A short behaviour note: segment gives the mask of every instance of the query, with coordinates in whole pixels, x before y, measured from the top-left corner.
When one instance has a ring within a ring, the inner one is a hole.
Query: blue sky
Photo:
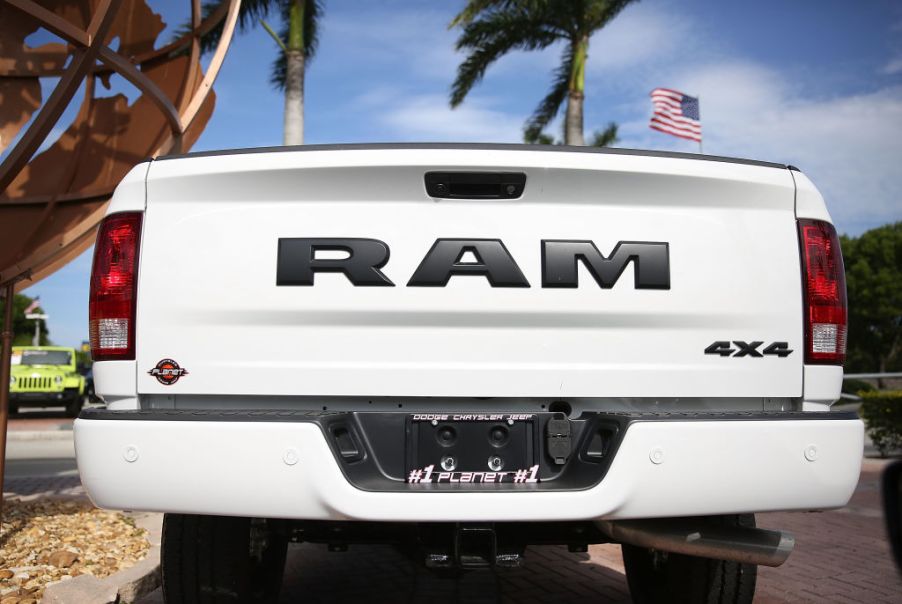
[[[761,0],[751,3],[704,0],[645,0],[629,7],[607,28],[591,39],[586,78],[586,134],[614,120],[621,125],[620,147],[697,151],[698,146],[648,129],[650,89],[663,85],[700,96],[706,153],[740,156],[795,164],[803,169],[823,192],[839,231],[855,235],[875,226],[902,219],[902,31],[902,3],[886,0],[859,2]],[[446,97],[460,57],[452,50],[456,34],[445,27],[464,2],[324,0],[320,47],[306,74],[306,143],[398,141],[473,141],[520,142],[523,123],[545,93],[562,48],[554,47],[540,53],[514,53],[495,64],[461,107],[451,111]],[[280,145],[282,98],[267,82],[276,44],[261,29],[237,36],[216,85],[217,109],[194,150]],[[86,338],[88,254],[24,292],[41,296],[55,343],[76,345]],[[186,1],[150,2],[171,26],[181,20]],[[558,121],[548,131],[559,136]]]

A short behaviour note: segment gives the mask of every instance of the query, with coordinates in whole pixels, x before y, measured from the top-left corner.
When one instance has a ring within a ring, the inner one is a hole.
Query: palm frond
[[[305,47],[304,52],[307,61],[312,60],[318,48],[319,40],[319,22],[323,12],[322,4],[320,0],[307,0],[307,9],[305,13],[304,32]]]
[[[618,133],[618,125],[614,122],[609,122],[605,129],[600,131],[595,131],[593,137],[592,146],[597,147],[609,147],[614,145],[619,142]]]
[[[283,52],[287,52],[288,49],[284,41],[272,28],[265,19],[261,19],[260,24],[280,48]]]
[[[535,133],[531,132],[528,129],[524,131],[524,143],[528,144],[549,145],[560,144],[559,142],[555,142],[552,136],[542,132]]]
[[[245,32],[256,27],[260,19],[266,18],[270,13],[278,9],[286,0],[242,0],[239,10],[237,25],[240,32]]]
[[[470,91],[483,77],[488,67],[499,58],[511,50],[532,50],[543,49],[560,39],[561,34],[547,25],[540,14],[517,11],[494,11],[466,25],[456,43],[456,49],[470,51],[464,61],[459,65],[456,78],[452,86],[450,103],[452,107],[458,106]]]
[[[202,52],[206,52],[216,47],[221,37],[222,29],[222,24],[220,23],[200,38]],[[170,42],[173,42],[183,37],[192,33],[192,25],[190,19],[176,27],[172,34]],[[201,21],[206,20],[222,4],[222,0],[211,0],[213,1],[204,2],[201,7]]]
[[[279,6],[280,0],[242,0],[238,13],[237,26],[237,31],[243,33],[255,27],[260,19],[266,18],[270,12]],[[216,49],[222,34],[223,23],[222,21],[200,38],[201,50],[203,54]],[[208,0],[202,4],[201,11],[202,20],[206,19],[224,4],[227,0]],[[190,20],[177,27],[171,39],[176,40],[192,32]]]
[[[627,6],[639,0],[590,0],[585,8],[585,21],[587,34],[605,26]]]
[[[567,96],[569,87],[569,81],[573,63],[573,47],[568,44],[563,53],[561,63],[555,72],[553,84],[550,91],[540,103],[528,121],[525,127],[525,137],[534,139],[541,135],[542,130],[554,119]]]
[[[272,64],[270,78],[270,84],[276,89],[280,91],[284,91],[286,84],[287,62],[286,57],[286,53],[281,51],[277,55]],[[288,24],[283,24],[278,33],[280,39],[284,41],[288,40]]]
[[[515,5],[521,5],[526,3],[513,0],[470,0],[461,12],[456,15],[448,25],[449,29],[459,26],[464,26],[474,21],[479,14],[494,9],[503,9]]]
[[[237,29],[238,33],[244,33],[254,28],[272,13],[278,13],[282,18],[282,22],[287,22],[287,15],[293,0],[242,0],[239,10],[237,22]],[[304,25],[305,55],[308,60],[314,55],[319,41],[318,23],[323,11],[321,0],[306,0]],[[215,49],[218,44],[222,34],[223,23],[219,23],[204,35],[200,39],[202,53],[206,53]],[[202,19],[206,19],[228,0],[208,0],[202,4]],[[188,21],[177,27],[173,35],[173,41],[183,36],[191,33],[191,23]]]
[[[307,61],[312,59],[318,47],[319,37],[318,23],[323,11],[321,0],[305,0],[304,13],[303,33],[304,45],[304,55]],[[289,21],[289,17],[292,0],[281,0],[281,14],[282,22],[285,26],[282,39],[287,42],[287,28]]]
[[[304,50],[305,64],[309,64],[316,52],[319,40],[319,19],[323,13],[322,0],[306,0],[304,16]],[[286,80],[286,55],[280,50],[272,65],[270,78],[270,82],[277,90],[284,91]],[[286,44],[288,40],[290,1],[282,4],[282,25],[277,36]]]
[[[523,40],[524,44],[520,49],[529,50],[542,49],[555,40],[565,38],[568,33],[561,28],[554,14],[542,8],[544,4],[540,3],[540,9],[514,7],[491,11],[462,27],[462,31],[455,44],[455,50],[474,50],[504,35],[508,35]]]
[[[594,0],[548,0],[553,6],[552,13],[555,17],[560,27],[567,32],[571,39],[577,38],[586,32],[586,27],[587,23],[586,14],[588,10],[587,4],[591,4]],[[607,0],[596,0],[604,3]]]

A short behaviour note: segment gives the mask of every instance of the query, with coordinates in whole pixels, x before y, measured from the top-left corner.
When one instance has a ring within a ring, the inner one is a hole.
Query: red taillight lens
[[[811,364],[835,364],[842,365],[845,359],[847,327],[847,305],[844,267],[839,242],[834,227],[828,222],[804,219],[798,221],[804,281],[806,343],[805,362]]]
[[[99,228],[94,254],[90,285],[89,312],[89,331],[92,355],[94,361],[135,359],[135,318],[138,260],[142,212],[126,212],[111,215],[105,218]]]

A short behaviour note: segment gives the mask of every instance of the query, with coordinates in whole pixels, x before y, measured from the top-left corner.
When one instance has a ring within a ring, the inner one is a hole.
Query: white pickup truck
[[[108,409],[83,411],[74,426],[78,465],[85,488],[99,507],[165,511],[162,569],[166,602],[270,601],[278,591],[288,541],[320,542],[337,550],[358,542],[402,542],[432,569],[519,565],[529,544],[567,544],[574,552],[602,542],[622,543],[630,592],[638,602],[751,602],[758,564],[782,564],[794,544],[790,534],[753,527],[755,511],[832,509],[848,502],[859,476],[864,429],[854,414],[829,411],[841,390],[847,318],[842,254],[823,199],[806,176],[791,166],[727,158],[655,152],[509,145],[400,144],[304,147],[201,153],[139,164],[117,188],[97,240],[91,281],[90,330],[96,387]]]

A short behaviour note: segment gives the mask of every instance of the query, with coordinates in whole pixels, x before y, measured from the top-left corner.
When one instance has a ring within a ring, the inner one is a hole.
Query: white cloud
[[[389,68],[405,77],[414,76],[432,85],[437,83],[450,86],[459,65],[465,58],[466,52],[455,52],[455,43],[461,32],[460,28],[448,29],[447,25],[455,13],[443,9],[420,6],[393,11],[391,20],[384,19],[384,11],[377,9],[370,15],[356,11],[352,13],[330,14],[323,33],[323,43],[332,45],[318,51],[332,60],[349,61],[370,65],[374,68]],[[489,67],[485,75],[487,83],[526,72],[551,72],[559,63],[562,45],[557,43],[544,51],[513,51],[503,56]]]
[[[642,68],[650,62],[682,55],[691,56],[698,37],[692,22],[684,16],[684,11],[672,10],[668,5],[644,4],[640,3],[628,7],[607,26],[591,37],[587,69],[590,73],[623,72],[634,70],[637,66]]]
[[[902,73],[902,45],[900,45],[902,38],[897,37],[895,41],[894,52],[893,56],[886,64],[881,71],[884,75],[894,75]],[[891,27],[891,31],[902,34],[902,19],[898,19]]]
[[[374,111],[385,125],[390,127],[396,138],[403,140],[435,141],[498,142],[517,142],[521,140],[522,117],[507,113],[497,108],[497,104],[474,95],[464,104],[455,109],[450,109],[445,95],[435,94],[413,96],[385,97],[383,107]]]
[[[897,56],[889,61],[882,70],[882,73],[889,75],[894,75],[902,72],[902,56]]]
[[[339,64],[343,61],[387,67],[424,78],[445,80],[456,69],[458,58],[454,50],[454,40],[457,34],[440,25],[447,23],[448,17],[445,12],[433,9],[401,10],[392,11],[390,20],[385,18],[385,12],[377,8],[368,13],[366,9],[342,13],[330,13],[324,25],[322,47],[318,52],[324,57],[328,56],[331,64]]]

